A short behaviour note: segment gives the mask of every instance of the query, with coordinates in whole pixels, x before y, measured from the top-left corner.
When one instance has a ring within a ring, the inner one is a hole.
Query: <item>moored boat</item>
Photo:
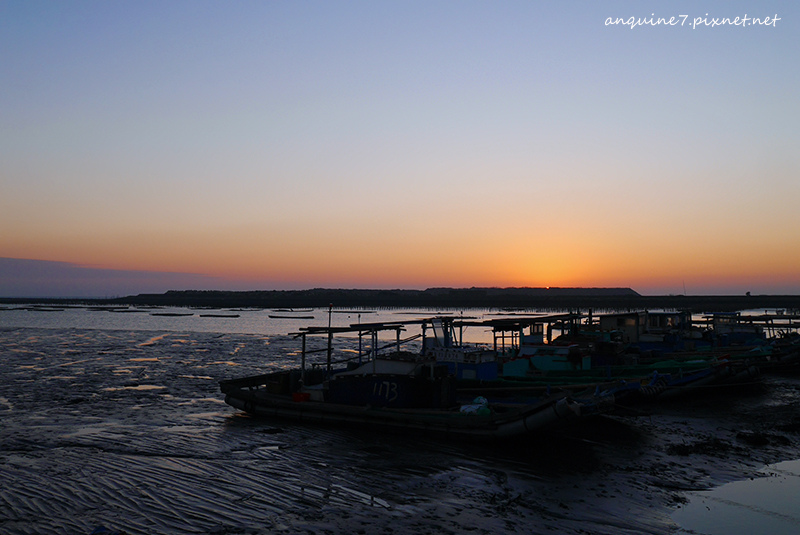
[[[486,412],[460,410],[473,405],[434,407],[420,407],[376,406],[369,404],[348,404],[312,399],[297,391],[291,395],[269,392],[268,385],[279,377],[263,376],[263,383],[251,379],[223,381],[221,387],[226,396],[225,400],[229,405],[255,415],[284,418],[300,422],[355,425],[372,429],[403,431],[416,431],[454,438],[483,439],[501,439],[525,435],[543,429],[560,421],[566,421],[578,418],[581,413],[581,405],[564,394],[546,397],[537,402],[515,403],[486,403]],[[383,392],[390,391],[394,386],[393,378],[371,377],[373,388],[384,388]]]
[[[609,406],[609,397],[617,407],[678,397],[686,394],[751,383],[758,380],[760,368],[770,348],[727,348],[727,353],[703,351],[670,353],[668,358],[647,357],[640,353],[630,354],[623,351],[627,346],[616,346],[603,338],[604,331],[594,331],[590,337],[580,329],[573,315],[523,317],[475,322],[451,318],[439,318],[430,325],[434,335],[424,346],[426,352],[448,366],[459,378],[462,390],[479,391],[487,395],[519,395],[544,391],[568,391],[573,398],[583,403],[585,413],[591,406],[602,412]],[[477,325],[492,330],[494,350],[464,343],[458,334],[464,327]],[[558,321],[571,325],[569,335],[549,344],[544,342],[545,324]],[[492,373],[486,370],[485,366],[494,366]]]
[[[220,387],[229,405],[254,415],[282,418],[299,422],[360,426],[376,430],[411,431],[456,438],[475,439],[503,439],[535,433],[559,422],[573,420],[581,416],[582,405],[564,392],[527,396],[522,400],[499,400],[459,396],[456,378],[433,359],[401,350],[399,337],[404,325],[392,324],[355,325],[348,327],[308,327],[296,335],[302,339],[302,361],[299,369],[221,381]],[[377,341],[378,332],[396,329],[398,342],[395,351],[385,356],[379,356],[375,342],[368,359],[343,369],[335,369],[332,360],[334,334],[371,335],[373,342]],[[328,340],[326,366],[307,367],[306,337],[314,335],[326,336]]]

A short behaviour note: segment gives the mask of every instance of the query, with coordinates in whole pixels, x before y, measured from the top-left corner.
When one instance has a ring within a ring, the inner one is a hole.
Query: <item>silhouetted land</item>
[[[800,296],[785,295],[697,296],[672,295],[668,296],[643,296],[628,288],[433,288],[424,290],[323,289],[255,291],[171,291],[161,294],[144,294],[112,299],[41,299],[0,298],[1,303],[88,304],[151,306],[184,306],[217,308],[248,307],[271,308],[326,307],[330,305],[339,308],[416,307],[439,308],[509,308],[549,310],[605,309],[620,310],[663,309],[688,310],[693,312],[728,311],[751,309],[775,309],[800,310]]]

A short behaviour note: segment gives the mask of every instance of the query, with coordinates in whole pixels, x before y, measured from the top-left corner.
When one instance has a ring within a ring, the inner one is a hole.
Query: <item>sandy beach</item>
[[[680,530],[671,515],[687,501],[687,493],[757,476],[765,464],[800,458],[800,381],[791,377],[765,377],[762,385],[744,392],[704,396],[648,410],[649,414],[602,416],[553,433],[511,443],[461,444],[420,437],[374,434],[364,430],[313,427],[250,418],[225,405],[216,383],[221,379],[254,374],[297,363],[296,341],[286,336],[112,330],[0,328],[0,420],[0,531],[7,534],[40,533],[88,534],[99,527],[131,533],[479,533],[670,533]]]

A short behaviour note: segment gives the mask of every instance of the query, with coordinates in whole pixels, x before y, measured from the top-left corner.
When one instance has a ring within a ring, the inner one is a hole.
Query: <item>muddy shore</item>
[[[295,364],[295,342],[287,337],[235,334],[18,328],[0,330],[0,530],[4,533],[90,533],[99,526],[131,533],[486,533],[671,533],[678,529],[670,514],[686,502],[686,493],[756,476],[765,464],[800,458],[800,380],[793,377],[764,377],[762,384],[739,392],[712,393],[668,405],[642,408],[643,413],[597,417],[557,432],[507,444],[460,444],[413,436],[378,435],[362,430],[311,427],[249,418],[224,404],[216,381]]]

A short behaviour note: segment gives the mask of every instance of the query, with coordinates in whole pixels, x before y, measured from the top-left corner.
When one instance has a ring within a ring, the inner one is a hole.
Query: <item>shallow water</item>
[[[789,434],[790,447],[740,452],[734,434],[724,434],[719,421],[707,418],[720,409],[704,402],[647,417],[601,419],[531,440],[506,444],[463,444],[410,436],[373,434],[366,430],[312,427],[248,417],[224,404],[217,381],[298,364],[298,340],[283,335],[162,330],[2,327],[0,336],[0,533],[89,533],[98,526],[139,533],[370,533],[382,531],[426,533],[667,533],[678,528],[670,514],[691,494],[691,484],[713,485],[745,476],[759,462],[795,452],[795,434]],[[765,409],[796,410],[800,389],[796,383],[779,381],[770,387],[776,395],[741,400],[725,417],[748,417]],[[669,445],[708,441],[709,435],[732,444],[724,458],[705,452],[676,457]],[[735,429],[743,424],[738,420],[723,425]]]
[[[689,502],[678,510],[673,517],[684,530],[679,533],[686,533],[710,535],[723,535],[738,533],[781,535],[795,535],[800,532],[800,505],[797,500],[800,495],[800,461],[795,460],[778,463],[765,468],[758,477],[742,481],[731,482],[713,490],[689,493]]]
[[[170,307],[166,308],[104,307],[92,307],[78,306],[58,308],[42,306],[20,305],[0,305],[0,327],[46,328],[51,329],[78,328],[106,330],[128,330],[285,335],[298,332],[302,327],[331,325],[341,327],[360,323],[395,322],[441,314],[481,319],[503,316],[500,310],[478,309],[466,311],[456,310],[404,309],[353,310],[333,309],[322,308],[293,311],[248,308],[244,309],[205,309]],[[469,341],[483,343],[492,341],[491,332],[484,328],[470,327],[465,329]],[[403,335],[415,334],[420,330],[411,324]],[[386,332],[381,335],[391,339],[393,332]]]

